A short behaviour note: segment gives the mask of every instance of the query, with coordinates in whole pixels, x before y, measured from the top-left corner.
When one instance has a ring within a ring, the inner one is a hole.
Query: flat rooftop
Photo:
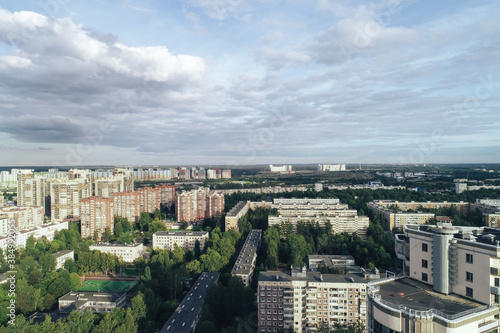
[[[402,305],[413,310],[426,311],[433,309],[437,310],[447,315],[455,315],[465,311],[484,306],[484,304],[453,294],[445,295],[433,291],[431,286],[419,282],[409,278],[405,278],[378,285],[380,289],[376,294],[380,295],[382,300],[389,302],[397,306]]]
[[[57,258],[58,258],[65,255],[70,253],[74,253],[74,251],[72,250],[64,250],[54,253],[53,254],[54,257]]]
[[[59,300],[68,301],[81,301],[110,302],[116,302],[120,297],[125,294],[121,292],[95,292],[77,291],[75,292],[70,292],[63,296],[59,298]]]
[[[211,273],[204,272],[193,285],[179,305],[160,331],[160,333],[187,333],[192,331],[197,322],[198,317],[203,305],[207,290],[211,283],[216,282],[220,276],[220,272],[209,272]]]
[[[262,230],[253,229],[255,230],[250,231],[231,272],[231,274],[250,274],[252,269],[253,261],[257,254],[258,247],[260,243],[261,238]]]
[[[341,274],[323,274],[316,272],[307,271],[305,276],[292,276],[289,271],[285,272],[279,271],[268,271],[264,272],[260,272],[259,277],[259,282],[263,281],[270,282],[278,282],[297,281],[320,282],[345,283],[366,283],[374,279],[367,279],[360,275],[355,273]]]
[[[158,231],[153,234],[153,235],[160,236],[190,236],[188,235],[195,236],[199,236],[208,235],[208,231]]]

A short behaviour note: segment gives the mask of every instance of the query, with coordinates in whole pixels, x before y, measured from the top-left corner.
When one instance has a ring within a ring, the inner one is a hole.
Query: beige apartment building
[[[80,207],[80,201],[85,198],[88,198],[92,196],[92,184],[89,177],[78,178],[79,173],[74,172],[73,176],[73,180],[50,180],[50,197],[51,219],[55,221],[61,221],[68,218],[81,216]]]
[[[319,325],[331,329],[336,323],[345,324],[351,324],[359,321],[365,324],[366,320],[366,295],[367,283],[372,279],[366,279],[363,274],[322,274],[318,272],[310,272],[305,269],[297,270],[292,268],[292,272],[275,271],[260,272],[258,286],[258,332],[273,332],[290,331],[302,333],[317,332]]]
[[[9,206],[0,208],[0,216],[5,215],[9,219],[13,219],[14,221],[16,230],[20,231],[35,227],[42,225],[44,221],[45,211],[43,207],[25,207]]]
[[[114,232],[114,198],[90,197],[88,198],[81,199],[81,237],[84,238],[91,237],[100,240],[106,229],[109,229],[110,233]]]
[[[217,216],[222,214],[224,210],[224,194],[218,191],[210,191],[210,188],[201,187],[197,189],[189,191],[182,191],[182,193],[177,196],[176,207],[176,217],[178,222],[186,221],[186,222],[203,220],[203,219]]]
[[[209,237],[209,233],[205,231],[158,231],[153,234],[153,249],[158,249],[173,250],[176,243],[178,247],[186,249],[194,250],[195,248],[196,241],[198,241],[200,245],[200,249],[204,249]]]
[[[230,230],[228,229],[233,229],[238,231],[239,229],[238,223],[241,217],[243,217],[248,211],[250,207],[250,203],[246,201],[241,201],[235,206],[226,214],[225,219],[225,231]]]

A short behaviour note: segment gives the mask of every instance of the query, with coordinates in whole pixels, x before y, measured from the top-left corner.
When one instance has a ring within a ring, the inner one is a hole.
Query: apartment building
[[[236,205],[226,214],[225,219],[225,231],[232,229],[238,231],[239,229],[238,223],[241,217],[243,217],[248,211],[250,207],[250,203],[246,201],[241,201]]]
[[[344,164],[319,164],[318,167],[318,171],[322,172],[329,171],[345,171],[346,169],[346,165]]]
[[[135,180],[143,180],[162,179],[169,180],[174,177],[172,177],[172,169],[156,169],[150,168],[146,170],[140,168],[132,173]]]
[[[107,227],[112,234],[114,231],[114,199],[112,198],[92,197],[81,199],[81,237],[84,238],[91,237],[96,239],[94,240],[100,240]]]
[[[7,214],[0,214],[0,235],[7,235],[7,233],[8,233],[11,221],[12,221]]]
[[[72,259],[74,260],[74,251],[72,250],[63,250],[52,254],[56,260],[56,265],[55,269],[57,270],[61,268],[64,268],[64,265],[66,261]]]
[[[248,235],[243,246],[233,267],[231,273],[234,276],[240,277],[242,281],[245,286],[249,286],[252,280],[252,276],[256,265],[257,253],[261,243],[262,230],[256,229],[252,229]]]
[[[11,169],[11,171],[0,171],[0,189],[13,189],[17,187],[17,169]]]
[[[471,209],[477,209],[482,212],[483,218],[483,225],[492,228],[496,228],[500,227],[500,199],[477,199],[475,203],[471,204]]]
[[[16,230],[20,231],[35,227],[42,225],[44,221],[45,211],[43,207],[25,207],[9,206],[0,208],[0,216],[3,215],[7,216],[7,218],[13,219],[15,223]]]
[[[176,243],[178,247],[186,249],[195,250],[196,241],[198,241],[200,245],[200,249],[204,249],[209,237],[209,233],[204,231],[158,231],[153,234],[153,238],[152,242],[153,246],[153,249],[158,249],[173,250]]]
[[[148,187],[138,189],[140,204],[140,212],[146,212],[153,213],[156,209],[160,209],[161,205],[171,206],[175,199],[175,186],[165,185],[159,185],[154,188]]]
[[[90,245],[89,250],[97,250],[104,253],[108,253],[112,255],[115,255],[122,258],[124,262],[133,262],[136,258],[142,258],[145,251],[143,243],[122,244],[98,243],[93,243],[95,244]]]
[[[68,224],[67,220],[62,222],[54,222],[35,227],[21,231],[17,231],[14,236],[14,241],[13,245],[17,248],[25,248],[27,239],[32,236],[36,239],[40,238],[44,236],[51,242],[54,238],[54,234],[61,230],[68,229]],[[5,250],[11,240],[6,236],[0,236],[0,248]]]
[[[36,175],[30,170],[18,170],[17,177],[17,205],[21,207],[34,206],[43,206],[47,213],[51,213],[47,209],[50,203],[50,191],[49,184],[46,178]]]
[[[56,180],[52,179],[50,182],[50,197],[51,219],[55,221],[61,221],[68,218],[81,216],[80,207],[80,201],[85,198],[88,198],[92,196],[92,187],[91,176],[85,172],[78,173],[82,170],[70,170],[69,174],[72,176],[68,179]]]
[[[369,288],[369,332],[444,332],[497,332],[499,327],[500,263],[500,229],[469,227],[457,227],[447,223],[440,223],[436,225],[404,225],[404,234],[397,235],[395,247],[397,257],[400,261],[405,275],[402,277],[374,283]]]
[[[286,193],[296,191],[301,191],[303,192],[309,190],[304,186],[269,186],[267,187],[254,188],[232,189],[222,189],[218,191],[222,193],[228,195],[235,193],[255,193],[259,194],[272,193]]]
[[[268,216],[268,222],[269,226],[276,225],[280,225],[283,223],[290,223],[295,227],[298,222],[305,222],[318,223],[323,227],[329,222],[334,233],[342,233],[355,234],[362,238],[366,238],[366,232],[369,225],[369,218],[365,216],[358,216],[357,210],[348,209],[348,205],[339,203],[339,199],[334,198],[320,199],[309,199],[311,198],[297,199],[275,199],[271,207],[278,210],[278,216]]]
[[[366,319],[366,296],[367,282],[372,281],[361,274],[324,274],[308,271],[304,268],[298,270],[293,268],[290,272],[278,271],[260,272],[259,276],[257,302],[258,300],[258,332],[275,332],[292,330],[300,333],[317,332],[319,325],[331,329],[336,323],[345,324],[355,323],[359,321],[365,323]]]
[[[139,222],[140,215],[141,211],[140,198],[140,192],[124,191],[126,192],[116,193],[113,195],[114,205],[114,215],[122,217],[127,218],[130,223],[135,223]]]
[[[292,173],[292,165],[288,165],[276,166],[271,164],[269,167],[271,172],[286,173]]]
[[[218,191],[210,191],[209,188],[201,187],[197,189],[189,191],[184,191],[177,196],[176,209],[177,222],[186,221],[196,221],[217,216],[223,213],[224,209],[224,195]]]

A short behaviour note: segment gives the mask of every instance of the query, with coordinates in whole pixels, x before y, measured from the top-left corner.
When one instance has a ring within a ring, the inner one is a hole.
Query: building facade
[[[9,218],[14,219],[15,223],[16,230],[20,231],[28,229],[42,225],[44,221],[45,211],[43,207],[22,207],[11,206],[0,208],[0,216],[5,215]]]
[[[200,245],[200,249],[204,249],[209,237],[209,233],[204,231],[158,231],[153,234],[153,238],[152,242],[153,246],[153,249],[158,249],[173,250],[175,245],[181,248],[193,250],[195,249],[196,243],[198,241]]]
[[[239,228],[238,223],[241,217],[243,217],[248,211],[250,207],[250,203],[246,201],[241,201],[235,206],[226,214],[225,219],[225,231],[227,231],[231,229],[237,230],[238,232]]]
[[[114,232],[114,198],[90,197],[81,200],[81,238],[91,237],[99,241],[107,228],[111,234]]]
[[[52,254],[56,260],[56,265],[55,269],[58,270],[56,269],[64,268],[64,265],[66,261],[72,259],[74,260],[74,251],[72,250],[63,250]]]
[[[207,218],[215,217],[223,213],[224,209],[224,194],[218,191],[210,191],[209,188],[201,187],[197,189],[189,191],[184,191],[177,196],[176,209],[176,217],[178,222],[185,221],[198,221]]]
[[[322,274],[318,272],[310,272],[305,269],[297,270],[292,268],[292,272],[274,271],[260,272],[259,276],[257,302],[258,300],[258,332],[271,332],[290,331],[302,333],[316,332],[322,326],[332,330],[335,324],[352,324],[357,322],[366,323],[366,290],[369,279],[357,274]]]
[[[67,220],[62,222],[54,222],[35,227],[21,231],[17,231],[14,236],[14,241],[13,245],[17,248],[25,248],[27,239],[32,236],[36,239],[40,238],[44,236],[50,241],[54,241],[54,234],[61,230],[68,229],[68,224]],[[3,250],[7,249],[9,242],[9,238],[6,236],[0,236],[0,246]]]
[[[142,258],[145,251],[143,243],[122,244],[98,243],[93,243],[95,244],[90,245],[89,250],[95,250],[117,256],[122,258],[124,262],[133,262],[136,258]]]

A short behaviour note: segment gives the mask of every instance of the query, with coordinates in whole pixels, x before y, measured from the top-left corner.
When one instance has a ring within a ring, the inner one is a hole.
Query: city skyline
[[[222,165],[340,163],[493,163],[500,161],[498,105],[500,86],[497,44],[500,40],[500,27],[496,22],[500,9],[493,1],[434,2],[426,1],[297,1],[187,0],[165,3],[158,1],[98,1],[82,2],[58,0],[20,2],[8,0],[0,8],[0,166],[155,165]]]

